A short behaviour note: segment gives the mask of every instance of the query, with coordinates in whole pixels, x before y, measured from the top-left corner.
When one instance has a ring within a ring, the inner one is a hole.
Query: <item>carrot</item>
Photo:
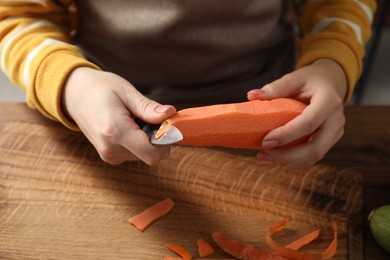
[[[302,238],[297,240],[290,244],[290,248],[278,246],[272,238],[272,235],[282,229],[289,221],[284,220],[279,222],[269,229],[266,236],[266,240],[269,246],[274,250],[274,254],[284,257],[291,260],[313,260],[328,259],[332,257],[335,253],[337,248],[337,224],[333,221],[332,225],[334,233],[334,236],[332,241],[326,250],[320,254],[311,254],[298,251],[291,248],[291,244],[293,244],[293,247],[299,247],[309,243],[316,238],[317,234],[317,230],[307,235]]]
[[[165,215],[171,210],[174,205],[174,203],[171,199],[167,198],[168,199],[163,200],[140,213],[130,218],[128,222],[133,225],[138,229],[141,231],[143,231],[152,223],[158,219]]]
[[[278,231],[282,229],[288,222],[288,220],[282,220],[270,228],[269,229],[266,236],[266,240],[268,244],[273,250],[277,250],[278,246],[274,241],[272,238],[272,234],[273,234]]]
[[[319,235],[320,231],[320,229],[317,229],[298,239],[285,246],[287,248],[294,250],[298,250],[305,245],[309,244],[310,243],[316,239]]]
[[[189,108],[178,111],[175,115],[163,122],[156,135],[157,139],[164,135],[171,125],[177,127],[183,135],[183,140],[178,144],[197,146],[219,146],[237,148],[259,149],[263,138],[271,130],[285,124],[300,114],[306,108],[305,104],[295,100],[286,98],[281,98],[277,99],[264,101],[257,100],[239,103],[213,105],[209,106]]]
[[[299,250],[301,247],[310,243],[318,237],[319,235],[320,230],[318,229],[292,242],[286,246],[284,247],[286,248],[294,250]],[[269,229],[268,233],[266,237],[267,242],[272,249],[276,250],[278,247],[274,241],[272,240],[271,235],[276,232],[283,228],[288,222],[288,220],[282,220]]]
[[[178,245],[172,244],[165,244],[166,247],[172,251],[177,254],[185,260],[191,260],[192,258],[192,257],[191,253],[184,248]]]
[[[285,258],[279,256],[273,255],[271,253],[262,250],[253,246],[242,243],[227,236],[217,231],[212,232],[213,239],[221,249],[230,255],[239,259],[250,260],[285,260]]]
[[[213,254],[214,253],[214,249],[212,247],[209,242],[202,238],[201,238],[197,240],[197,243],[199,255],[201,257],[205,257]]]
[[[337,249],[337,225],[335,221],[333,221],[332,224],[333,232],[334,234],[332,242],[330,244],[327,249],[323,252],[321,254],[322,259],[328,259],[332,257],[335,253]]]

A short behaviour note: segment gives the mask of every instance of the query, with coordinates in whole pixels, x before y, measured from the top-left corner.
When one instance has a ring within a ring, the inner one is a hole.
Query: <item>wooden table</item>
[[[327,155],[320,163],[320,165],[331,166],[342,168],[354,169],[363,175],[364,191],[364,216],[367,220],[367,216],[372,209],[385,204],[390,204],[390,106],[352,106],[346,108],[347,122],[344,137]],[[9,122],[19,122],[30,123],[41,126],[42,131],[53,126],[58,127],[57,123],[47,120],[35,111],[28,108],[25,104],[5,103],[0,103],[0,134]],[[366,221],[363,221],[365,228],[361,230],[356,230],[358,234],[364,230],[364,253],[365,259],[389,259],[389,255],[379,248],[370,233]],[[81,194],[67,194],[66,190],[70,184],[82,181],[83,175],[69,179],[63,180],[64,186],[57,186],[55,181],[52,188],[59,191],[57,199],[65,203],[78,198]],[[17,246],[11,242],[0,245],[0,258],[31,258],[34,252],[15,254],[9,254],[13,248],[4,248]],[[21,207],[26,206],[26,203],[31,203],[32,207],[40,202],[34,200],[34,192],[26,192],[24,198],[19,198]],[[115,175],[109,175],[110,179],[106,180],[112,187],[112,196],[116,196],[113,191],[119,192],[122,187],[115,182]],[[0,164],[0,176],[6,174],[8,180],[14,178],[16,182],[23,175],[15,176],[7,175],[7,165]],[[53,219],[46,219],[49,224],[61,225],[55,221],[55,217],[59,210],[52,208],[53,212],[45,212],[53,215]],[[2,209],[3,202],[7,200],[6,194],[2,194],[2,183],[0,183],[0,213]],[[38,185],[38,180],[27,178],[24,189],[28,189],[28,185]],[[89,204],[84,210],[95,214],[99,218],[99,211]],[[99,195],[99,183],[90,184],[94,187],[93,192]],[[12,211],[8,219],[0,219],[2,221],[11,221],[6,227],[12,227]],[[70,160],[80,159],[73,156],[81,156],[76,152],[69,155]],[[188,212],[178,212],[187,218],[191,219]],[[70,233],[64,228],[63,233],[69,240]],[[108,239],[114,242],[118,242],[116,237],[111,235]],[[72,250],[69,244],[64,244],[64,250]],[[94,248],[85,248],[86,253],[93,252]],[[49,246],[46,257],[52,257]],[[233,222],[240,221],[235,216],[231,216]],[[33,244],[34,237],[25,238]],[[45,258],[45,255],[36,255],[37,258]],[[205,208],[198,211],[209,213]],[[120,204],[111,206],[119,209]],[[13,163],[12,168],[17,167],[17,163]],[[0,230],[0,238],[2,233],[8,230]],[[101,248],[108,245],[95,245]],[[350,256],[354,256],[354,252],[349,252]],[[86,157],[91,156],[87,154],[80,154]],[[52,240],[61,239],[53,236]],[[73,151],[77,148],[73,148],[66,151]],[[59,178],[53,175],[52,180]],[[48,179],[46,183],[50,185],[50,179]],[[359,229],[360,223],[354,227]],[[14,142],[20,144],[20,139]],[[36,164],[39,170],[39,160]],[[82,238],[74,237],[76,241]],[[6,145],[13,145],[11,141]],[[99,159],[97,157],[88,162]],[[6,234],[12,238],[13,234]],[[89,158],[80,158],[87,161]],[[54,258],[63,258],[60,255]],[[109,208],[110,204],[103,206]],[[11,192],[9,186],[7,192]],[[145,232],[144,236],[150,236]],[[29,232],[26,236],[33,234]],[[73,223],[79,226],[80,223]],[[175,225],[171,223],[166,225]]]
[[[340,141],[328,154],[324,159],[323,163],[335,164],[344,167],[351,167],[357,169],[363,174],[364,182],[365,204],[365,218],[367,219],[370,211],[382,205],[390,204],[390,106],[352,106],[346,108],[346,114],[347,120],[344,137]],[[390,259],[389,254],[385,253],[375,242],[367,226],[367,220],[364,236],[365,248],[365,259]]]

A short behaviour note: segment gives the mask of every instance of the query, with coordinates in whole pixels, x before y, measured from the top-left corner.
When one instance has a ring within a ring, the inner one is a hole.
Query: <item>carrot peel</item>
[[[288,220],[282,220],[270,228],[269,229],[266,236],[266,240],[268,244],[273,250],[277,250],[278,246],[272,238],[272,234],[273,234],[278,231],[282,229],[288,222]]]
[[[221,249],[230,255],[239,259],[252,260],[264,260],[273,259],[277,260],[277,259],[281,260],[285,258],[279,256],[275,256],[268,252],[255,247],[250,245],[248,245],[233,239],[217,231],[212,232],[213,239]]]
[[[334,234],[332,242],[330,244],[326,250],[322,253],[321,254],[322,259],[328,259],[332,257],[335,253],[337,249],[337,225],[335,221],[333,221],[332,224],[333,232]]]
[[[332,226],[334,234],[332,241],[326,250],[320,254],[311,254],[297,251],[300,247],[309,243],[318,237],[319,231],[320,230],[316,230],[301,238],[291,243],[287,247],[282,247],[278,246],[274,240],[272,239],[272,235],[276,232],[282,229],[283,226],[288,223],[285,221],[281,221],[276,224],[268,230],[266,237],[267,242],[270,247],[274,250],[274,254],[293,260],[297,259],[298,260],[313,260],[328,259],[332,257],[335,253],[337,248],[337,226],[334,220],[332,223]]]
[[[174,202],[170,199],[168,198],[150,207],[137,215],[134,216],[129,219],[128,222],[133,225],[138,229],[141,231],[143,231],[152,223],[158,219],[165,215],[171,210],[174,205]]]
[[[184,248],[178,245],[172,244],[165,244],[165,246],[173,252],[177,254],[185,260],[191,260],[192,258],[192,257],[191,253]]]
[[[317,229],[298,239],[285,246],[287,248],[294,250],[298,250],[302,247],[310,243],[315,240],[319,236],[320,232],[320,229]]]
[[[202,238],[201,238],[197,240],[198,252],[200,257],[205,257],[213,254],[214,253],[214,249],[212,247],[209,242]]]

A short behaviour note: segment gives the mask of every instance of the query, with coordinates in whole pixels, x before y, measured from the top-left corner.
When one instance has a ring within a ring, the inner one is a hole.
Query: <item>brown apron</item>
[[[79,24],[76,35],[76,42],[86,57],[107,71],[111,71],[125,78],[145,95],[161,103],[178,105],[182,104],[199,105],[245,101],[247,90],[258,88],[292,70],[295,62],[295,50],[292,26],[282,19],[282,1],[274,0],[105,0],[78,0],[77,3]]]

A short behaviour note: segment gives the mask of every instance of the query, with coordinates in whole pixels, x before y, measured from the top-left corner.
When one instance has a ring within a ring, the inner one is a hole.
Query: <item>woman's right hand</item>
[[[69,77],[64,87],[62,98],[62,102],[63,108],[70,118],[74,120],[80,129],[96,149],[103,161],[112,164],[118,164],[128,161],[141,160],[152,166],[156,166],[161,160],[165,159],[169,156],[170,150],[170,146],[160,146],[151,144],[145,132],[143,132],[133,119],[134,117],[138,118],[147,123],[157,124],[168,118],[176,113],[176,109],[170,105],[161,105],[147,98],[137,91],[134,86],[118,75],[85,67],[81,67],[74,70]]]

